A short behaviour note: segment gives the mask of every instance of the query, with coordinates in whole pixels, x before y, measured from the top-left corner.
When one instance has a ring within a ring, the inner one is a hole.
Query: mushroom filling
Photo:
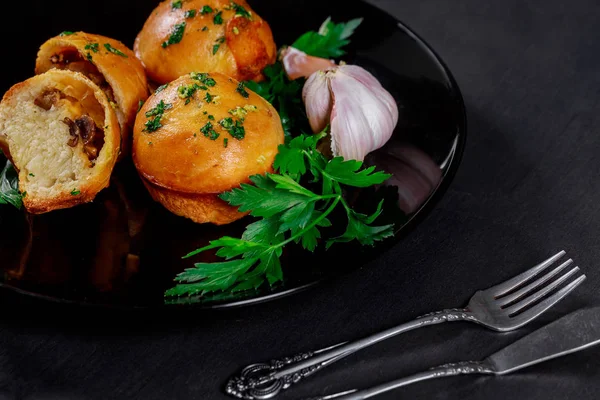
[[[100,151],[104,144],[104,130],[96,126],[94,120],[89,115],[85,114],[73,121],[72,119],[65,117],[63,121],[69,128],[70,139],[67,144],[71,147],[76,147],[81,138],[83,145],[83,150],[89,160],[93,162],[97,158]]]
[[[66,69],[75,72],[82,73],[99,86],[113,104],[116,105],[114,94],[112,88],[98,69],[92,62],[85,60],[77,50],[73,49],[67,49],[50,57],[50,60],[55,67],[59,69]]]

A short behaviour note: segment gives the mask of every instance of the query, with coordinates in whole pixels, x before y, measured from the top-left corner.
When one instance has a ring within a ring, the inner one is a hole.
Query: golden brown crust
[[[216,86],[208,88],[208,93],[216,97],[217,104],[207,104],[205,100],[206,91],[200,89],[195,93],[193,101],[186,105],[186,100],[178,96],[178,87],[201,83],[188,75],[171,82],[167,88],[151,96],[139,112],[134,129],[133,161],[143,177],[154,184],[168,189],[189,193],[221,193],[248,181],[248,177],[255,174],[263,174],[272,170],[272,165],[280,144],[284,143],[284,133],[278,113],[270,103],[248,89],[249,98],[245,98],[235,90],[240,82],[217,73],[211,73],[211,77],[216,81]],[[238,107],[245,107],[254,111],[248,111],[244,120],[245,137],[240,140],[234,138],[218,123],[225,118],[237,119],[228,112]],[[173,106],[165,112],[161,122],[163,126],[155,132],[144,132],[145,123],[150,119],[144,114],[158,105],[160,101]],[[201,133],[201,128],[210,122],[219,136],[217,140],[210,140]],[[226,149],[224,145],[224,139],[228,140]]]
[[[212,223],[216,225],[223,225],[231,223],[242,218],[248,214],[239,212],[236,208],[229,205],[215,194],[193,194],[174,191],[156,186],[142,178],[142,180],[154,200],[162,204],[166,209],[175,214],[190,219],[196,223]]]
[[[230,6],[231,0],[190,0],[183,2],[182,9],[172,9],[172,0],[162,2],[152,13],[135,40],[134,51],[143,64],[150,79],[159,83],[166,83],[193,71],[220,72],[239,80],[261,80],[264,67],[275,62],[277,50],[269,24],[252,10],[245,0],[238,0],[235,2],[251,13],[252,21],[238,15]],[[169,39],[175,25],[185,22],[186,26],[181,42],[163,48],[162,43]],[[216,10],[222,11],[223,24],[218,25],[214,23]],[[192,9],[199,12],[194,18],[185,18],[185,12]],[[215,12],[202,15],[199,11],[205,6],[211,7]],[[225,42],[221,44],[214,55],[214,47],[220,38],[225,38]],[[234,34],[234,28],[240,33]]]
[[[116,104],[116,111],[120,123],[123,140],[121,152],[123,156],[129,153],[131,133],[140,101],[145,101],[149,95],[148,84],[143,66],[132,51],[119,41],[104,36],[82,32],[77,32],[71,35],[59,36],[50,39],[41,46],[38,53],[36,63],[36,74],[42,73],[52,68],[69,68],[69,67],[52,62],[52,57],[63,52],[76,49],[85,64],[89,53],[93,64],[102,75],[112,90]],[[108,51],[104,44],[108,44],[113,48],[125,54],[126,57]],[[79,71],[84,73],[93,68],[82,67],[87,71]],[[81,65],[73,68],[81,69]]]
[[[15,115],[10,110],[21,102],[19,98],[21,93],[30,92],[36,95],[42,92],[51,86],[56,88],[68,95],[77,98],[86,97],[92,94],[104,111],[104,144],[96,161],[95,168],[97,173],[77,186],[78,194],[62,193],[51,198],[44,198],[32,196],[26,194],[23,199],[24,206],[31,214],[40,214],[59,209],[67,208],[86,203],[91,202],[100,191],[109,185],[111,174],[118,157],[120,144],[120,127],[118,119],[104,92],[93,82],[82,74],[70,71],[52,70],[14,85],[5,93],[0,104],[0,121],[2,128],[8,124],[18,124],[19,120],[10,120]],[[27,173],[22,170],[18,160],[14,160],[14,152],[9,148],[12,161],[19,174],[19,184],[21,188],[25,187],[24,182],[27,178]],[[82,93],[78,86],[84,86],[87,90]],[[7,143],[11,144],[9,137]]]

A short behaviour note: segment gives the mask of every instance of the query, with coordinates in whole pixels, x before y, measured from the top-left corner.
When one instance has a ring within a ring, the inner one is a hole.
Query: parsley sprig
[[[11,205],[18,209],[22,208],[23,204],[22,200],[24,196],[19,190],[18,175],[12,163],[7,159],[4,166],[0,173],[0,205]],[[3,159],[2,154],[0,150],[0,159]]]
[[[293,43],[292,46],[310,55],[325,58],[337,58],[342,56],[347,53],[343,48],[350,43],[349,39],[362,22],[363,18],[354,19],[344,23],[333,23],[329,17],[322,25],[318,32],[311,31],[304,34]]]
[[[240,188],[221,194],[220,198],[259,219],[248,226],[240,238],[226,237],[212,241],[207,246],[192,252],[183,258],[189,258],[212,249],[224,260],[211,263],[197,263],[194,268],[188,269],[176,277],[177,285],[165,293],[166,297],[204,294],[222,291],[234,292],[258,288],[267,281],[271,285],[283,280],[280,258],[286,245],[295,243],[310,251],[314,251],[322,238],[327,249],[336,243],[356,241],[364,245],[371,245],[393,235],[393,225],[375,225],[376,220],[382,212],[383,200],[370,216],[356,212],[343,196],[343,187],[366,187],[383,183],[391,176],[372,167],[363,168],[362,162],[350,160],[346,161],[339,157],[328,161],[317,149],[318,142],[325,134],[316,135],[302,135],[281,146],[273,166],[277,172],[251,176],[252,184],[242,184]],[[347,216],[347,229],[341,236],[329,237],[324,233],[332,225],[328,217],[337,209],[343,209]],[[317,192],[312,186],[302,184],[309,179],[313,182],[322,182]]]

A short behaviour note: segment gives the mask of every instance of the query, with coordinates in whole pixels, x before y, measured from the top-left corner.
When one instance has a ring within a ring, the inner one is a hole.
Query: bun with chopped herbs
[[[92,201],[99,192],[108,185],[120,148],[120,128],[117,116],[101,88],[81,73],[58,70],[50,70],[15,85],[7,91],[0,103],[0,142],[6,155],[10,158],[18,172],[20,190],[23,194],[23,204],[29,213],[38,214],[70,207]]]
[[[42,73],[52,69],[61,69],[74,71],[82,73],[96,83],[107,96],[117,115],[121,129],[123,141],[121,148],[122,156],[128,154],[130,147],[131,133],[140,102],[144,102],[149,95],[148,84],[143,66],[132,51],[119,41],[104,36],[82,32],[65,32],[46,41],[39,49],[36,62],[36,74]]]
[[[173,213],[190,219],[198,223],[228,224],[246,215],[217,197],[222,193],[237,187],[242,183],[250,183],[249,176],[270,172],[279,146],[284,143],[284,134],[280,118],[273,106],[261,97],[247,89],[238,81],[219,73],[190,73],[157,90],[148,100],[139,112],[135,125],[132,157],[138,171],[153,198]]]
[[[194,71],[220,72],[239,80],[263,80],[262,71],[266,66],[275,62],[277,50],[269,24],[253,11],[245,0],[168,0],[160,3],[147,20],[135,41],[134,50],[146,69],[149,79],[162,84]]]

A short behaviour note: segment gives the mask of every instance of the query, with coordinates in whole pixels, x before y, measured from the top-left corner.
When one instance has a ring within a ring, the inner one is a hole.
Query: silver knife
[[[443,365],[411,376],[362,390],[354,390],[327,396],[314,398],[313,400],[359,400],[368,399],[389,391],[414,383],[430,379],[468,374],[504,375],[542,362],[572,353],[600,344],[600,307],[576,311],[533,332],[481,361],[463,362]]]

